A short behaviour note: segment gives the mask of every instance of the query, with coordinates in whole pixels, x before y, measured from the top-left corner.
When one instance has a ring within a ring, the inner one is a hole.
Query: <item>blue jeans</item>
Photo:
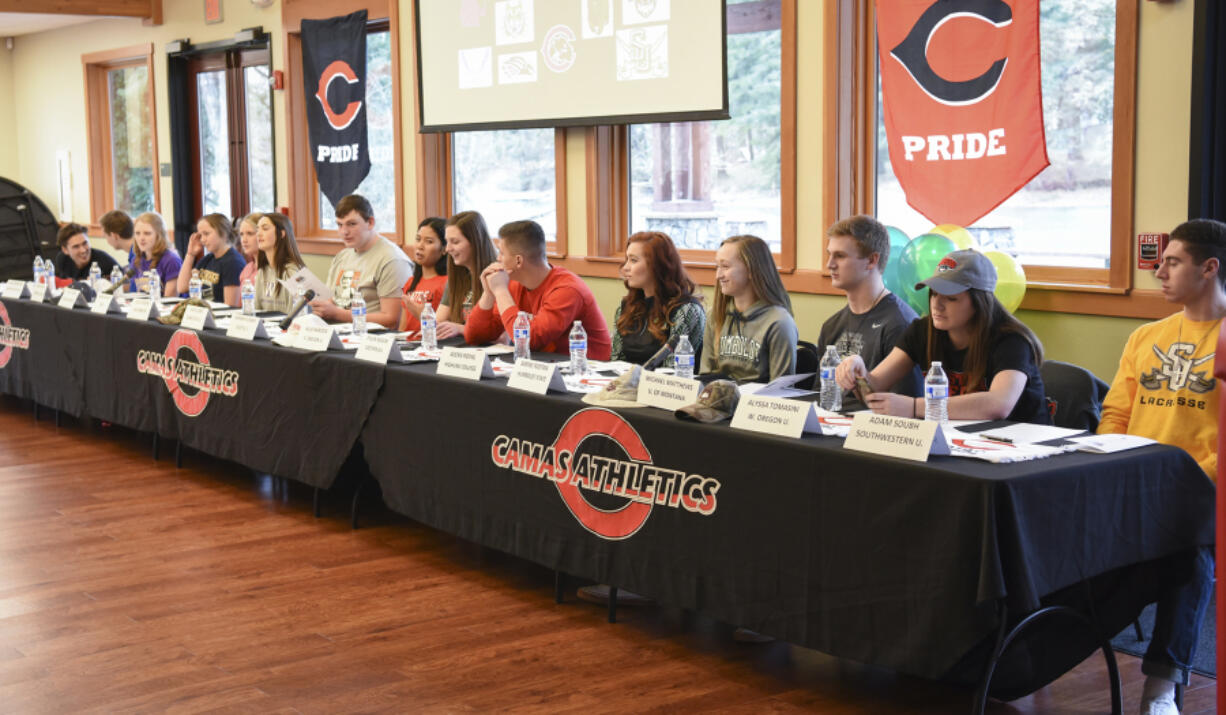
[[[1212,593],[1214,582],[1214,558],[1212,547],[1199,547],[1171,557],[1164,574],[1162,587],[1157,603],[1153,637],[1144,657],[1142,668],[1144,674],[1187,685],[1190,679],[1190,668],[1199,638],[1202,624]]]

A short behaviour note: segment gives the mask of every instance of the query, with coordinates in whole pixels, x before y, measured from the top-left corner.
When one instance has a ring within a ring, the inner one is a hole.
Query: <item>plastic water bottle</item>
[[[925,420],[937,421],[943,424],[948,422],[947,402],[948,398],[948,380],[940,361],[934,361],[925,379]]]
[[[162,296],[162,285],[159,273],[155,270],[148,271],[149,278],[148,283],[148,291],[150,298],[157,302]]]
[[[694,349],[687,335],[681,335],[673,355],[674,371],[674,376],[685,379],[692,379],[694,374]]]
[[[529,314],[520,310],[513,326],[514,359],[517,363],[520,359],[530,359],[531,324]]]
[[[102,277],[101,270],[97,262],[92,262],[89,271],[89,285],[96,289]]]
[[[255,288],[251,280],[247,279],[241,284],[241,310],[243,315],[255,315],[256,311],[255,306],[255,296],[256,298]]]
[[[826,410],[837,412],[841,410],[842,390],[836,380],[836,371],[841,361],[835,345],[828,345],[825,353],[820,363],[820,406]]]
[[[199,271],[196,269],[192,269],[189,285],[189,298],[198,300],[202,299],[203,283],[199,275]]]
[[[42,256],[35,256],[33,263],[33,283],[40,284],[45,282],[44,277],[44,266]]]
[[[366,302],[360,294],[355,293],[351,300],[350,306],[352,319],[352,334],[356,337],[361,337],[366,335]]]
[[[423,307],[420,316],[421,348],[424,350],[433,351],[438,349],[437,334],[437,322],[435,313],[430,303],[426,302]]]
[[[123,271],[117,264],[111,271],[109,279],[113,287],[113,293],[119,293],[122,291],[121,285],[123,281]]]
[[[587,334],[580,321],[575,320],[569,335],[570,371],[572,375],[579,376],[586,375],[588,371],[587,354]]]

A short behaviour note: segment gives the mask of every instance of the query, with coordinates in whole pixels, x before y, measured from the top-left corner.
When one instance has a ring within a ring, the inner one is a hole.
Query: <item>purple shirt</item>
[[[162,255],[155,268],[163,285],[163,295],[165,286],[176,280],[180,271],[182,260],[174,250],[170,249]],[[130,281],[129,290],[133,292],[147,292],[148,286],[148,280],[145,274],[149,269],[150,260],[142,255],[136,262],[137,273]]]

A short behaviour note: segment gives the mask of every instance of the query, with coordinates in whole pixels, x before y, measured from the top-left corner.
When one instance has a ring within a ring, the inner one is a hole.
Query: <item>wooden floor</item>
[[[169,457],[152,462],[147,437],[119,428],[34,420],[30,404],[0,396],[0,711],[7,713],[105,711],[250,712],[669,711],[876,713],[963,713],[969,709],[968,694],[780,643],[747,646],[731,642],[729,626],[664,608],[622,609],[620,624],[607,625],[601,608],[573,600],[555,605],[549,571],[457,540],[374,507],[367,526],[351,531],[344,494],[326,499],[323,519],[312,518],[308,488],[277,489],[272,479],[194,453],[178,471]],[[1109,711],[1105,670],[1094,657],[1050,687],[1024,700],[990,707],[996,713],[1081,713]],[[1127,713],[1136,711],[1141,678],[1138,659],[1121,655]],[[1213,711],[1214,681],[1198,677],[1188,695],[1186,713]]]

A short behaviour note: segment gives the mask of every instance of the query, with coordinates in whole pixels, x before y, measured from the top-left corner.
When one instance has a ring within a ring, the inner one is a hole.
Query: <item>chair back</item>
[[[1060,361],[1048,360],[1039,368],[1054,426],[1095,431],[1100,421],[1102,403],[1109,388],[1108,384],[1083,367]]]
[[[819,371],[822,354],[814,344],[810,342],[797,340],[796,374],[815,373]],[[794,386],[800,389],[813,389],[817,379],[816,373],[812,378],[804,380]]]

